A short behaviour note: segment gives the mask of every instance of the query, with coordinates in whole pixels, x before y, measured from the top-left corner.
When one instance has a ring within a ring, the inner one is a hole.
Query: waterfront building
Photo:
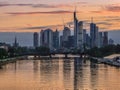
[[[100,32],[99,33],[98,39],[99,37],[98,46],[99,48],[103,46],[103,34],[104,33]]]
[[[83,22],[81,20],[78,24],[77,39],[77,48],[82,50],[80,51],[83,51]]]
[[[76,14],[76,9],[74,12],[74,36],[75,40],[74,41],[75,47],[77,47],[78,33],[78,20]]]
[[[53,47],[53,31],[50,29],[45,29],[47,30],[42,30],[40,34],[41,36],[40,37],[41,41],[40,39],[41,43],[40,46],[44,46],[49,47],[52,51]]]
[[[36,32],[34,32],[33,37],[33,45],[35,48],[39,46],[38,43],[39,39],[38,41],[39,37],[39,34]]]
[[[57,49],[59,48],[59,31],[57,29],[54,33],[53,31],[53,46],[56,50]]]
[[[99,41],[98,38],[99,40],[99,36],[98,33],[99,31],[98,28],[99,30],[98,26],[95,25],[97,24],[93,23],[93,19],[92,22],[90,24],[90,31],[91,43],[91,48],[98,47],[99,42],[97,41]]]
[[[81,49],[82,52],[83,49],[83,22],[81,21],[79,22],[76,15],[76,11],[74,11],[74,43],[76,48]]]
[[[109,41],[109,45],[114,45],[114,40],[110,38]]]
[[[108,44],[108,32],[103,32],[104,36],[103,37],[103,46],[107,46]]]
[[[69,36],[68,39],[68,47],[70,48],[74,48],[75,44],[74,46],[74,36]]]
[[[89,49],[91,45],[91,39],[89,35],[87,33],[86,35],[86,48],[88,48]]]
[[[68,38],[71,34],[71,32],[69,28],[68,27],[64,27],[63,34],[63,39],[64,37],[63,41],[68,41]]]

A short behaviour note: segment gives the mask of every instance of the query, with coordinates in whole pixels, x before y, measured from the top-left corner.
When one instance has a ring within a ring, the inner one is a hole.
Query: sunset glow
[[[95,18],[94,19],[94,22],[97,23],[97,24],[101,30],[118,30],[120,29],[119,25],[120,27],[120,1],[118,0],[103,0],[98,0],[94,1],[90,0],[83,1],[85,0],[70,0],[66,1],[62,0],[25,0],[27,1],[21,0],[0,0],[0,32],[30,32],[39,31],[47,27],[54,29],[59,28],[57,29],[62,30],[63,26],[63,17],[65,23],[73,22],[73,12],[75,9],[75,5],[77,8],[77,15],[79,20],[83,20],[86,27],[83,27],[89,30],[89,28],[88,26],[90,22],[91,17]]]

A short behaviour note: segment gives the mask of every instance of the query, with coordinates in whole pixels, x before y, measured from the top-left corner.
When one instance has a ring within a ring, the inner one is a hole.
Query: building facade
[[[39,41],[38,43],[39,39],[39,34],[36,32],[34,32],[33,37],[33,45],[35,48],[39,46]]]

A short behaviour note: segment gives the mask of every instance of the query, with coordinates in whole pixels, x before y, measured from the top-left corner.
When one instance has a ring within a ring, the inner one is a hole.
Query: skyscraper
[[[81,49],[82,51],[83,47],[82,48],[83,45],[83,22],[81,20],[79,23],[76,15],[76,11],[74,11],[74,40],[75,42],[74,43],[76,48]]]
[[[71,32],[69,28],[68,27],[64,27],[63,34],[63,39],[64,37],[63,41],[68,41],[68,38],[71,34]]]
[[[43,31],[42,29],[41,34],[41,39],[40,37],[41,41],[40,39],[41,43],[41,46],[45,46],[50,48],[52,51],[53,47],[53,31],[51,29],[47,29]]]
[[[74,33],[75,43],[74,41],[75,47],[77,47],[77,38],[78,26],[78,20],[76,14],[76,9],[74,12]]]
[[[59,31],[57,29],[54,33],[53,31],[53,46],[56,50],[57,49],[59,48]]]
[[[110,38],[109,41],[109,45],[114,45],[114,40]]]
[[[108,44],[108,32],[102,32],[104,33],[103,40],[103,46],[107,46]]]
[[[62,47],[64,48],[68,48],[69,47],[68,43],[69,45],[68,41],[69,43],[69,37],[71,34],[71,32],[69,28],[68,27],[64,27],[63,34],[62,39],[61,37],[62,41],[61,44],[62,42]]]
[[[98,46],[99,48],[103,46],[103,33],[101,32],[99,32],[99,37]]]
[[[33,37],[33,45],[35,48],[38,47],[38,42],[39,34],[36,32],[34,32]]]
[[[91,48],[98,47],[98,38],[99,40],[98,35],[99,37],[98,32],[99,31],[98,28],[99,30],[98,25],[97,27],[95,23],[93,23],[93,19],[92,22],[90,24],[90,31],[91,43]]]
[[[77,37],[77,48],[81,49],[82,51],[83,49],[83,22],[81,20],[78,24]]]

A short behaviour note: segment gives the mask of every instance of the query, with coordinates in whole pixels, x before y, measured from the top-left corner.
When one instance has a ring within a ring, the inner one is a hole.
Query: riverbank
[[[115,58],[116,57],[120,57],[120,54],[114,54],[107,56],[103,58],[99,58],[93,57],[90,59],[94,59],[92,60],[98,63],[101,63],[113,66],[118,67],[120,67],[120,62],[116,61]]]
[[[8,58],[4,59],[0,59],[0,67],[3,65],[14,62],[17,60],[20,60],[28,58],[25,56],[19,56],[17,57]]]

